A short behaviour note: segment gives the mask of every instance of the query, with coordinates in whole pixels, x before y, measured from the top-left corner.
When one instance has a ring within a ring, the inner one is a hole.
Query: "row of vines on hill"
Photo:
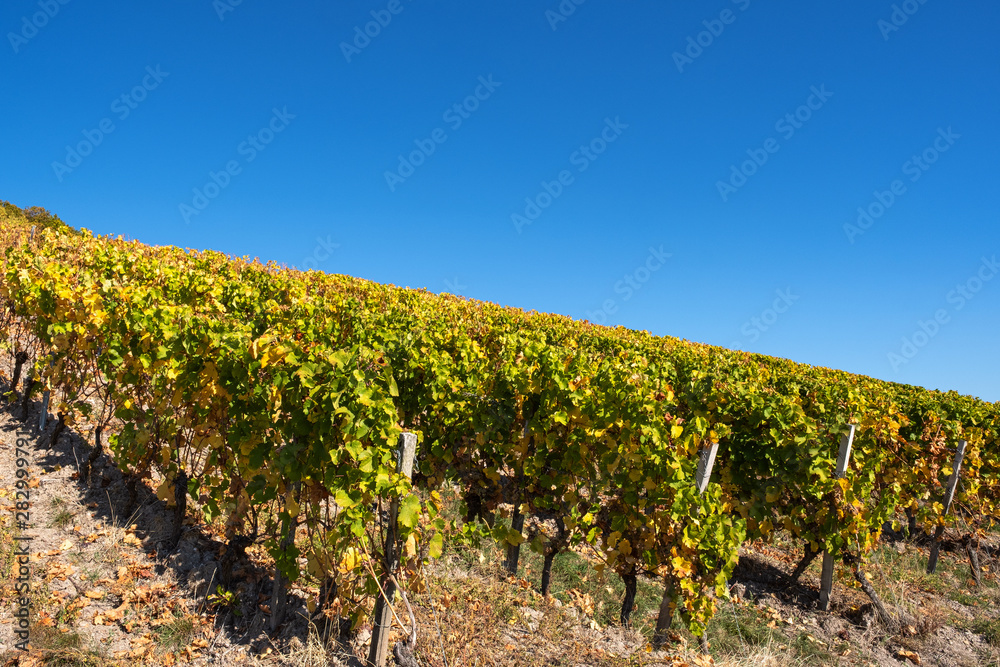
[[[586,541],[595,548],[596,567],[617,572],[633,592],[637,576],[656,576],[663,581],[667,614],[676,610],[694,633],[701,634],[734,567],[740,543],[787,530],[811,550],[860,559],[877,544],[883,524],[904,517],[929,529],[948,521],[939,498],[957,438],[969,441],[965,477],[956,501],[978,531],[998,517],[1000,462],[996,439],[1000,416],[995,404],[673,339],[315,272],[304,273],[218,253],[182,251],[54,228],[39,230],[29,244],[27,222],[9,215],[2,225],[1,333],[11,359],[26,352],[35,378],[55,393],[55,408],[66,425],[116,426],[108,443],[118,463],[135,480],[157,476],[161,498],[192,495],[209,518],[225,519],[231,538],[251,532],[268,548],[284,578],[307,577],[337,590],[338,611],[358,623],[368,614],[381,572],[377,529],[385,503],[399,500],[401,537],[411,566],[442,553],[445,528],[437,491],[445,482],[459,486],[472,516],[484,517],[509,551],[508,566],[516,570],[517,551],[525,540],[546,557],[545,583],[555,554]],[[419,435],[418,467],[412,482],[395,471],[395,443],[403,431]],[[712,485],[701,495],[693,483],[699,452],[714,442],[721,444]],[[838,441],[851,423],[857,426],[854,457],[844,480],[833,477]],[[492,521],[497,509],[508,508],[509,521]],[[541,519],[540,528],[524,529],[529,516]]]

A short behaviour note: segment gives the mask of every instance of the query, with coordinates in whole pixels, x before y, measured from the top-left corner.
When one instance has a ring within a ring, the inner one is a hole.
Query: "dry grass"
[[[77,632],[64,632],[52,627],[37,624],[31,627],[31,654],[34,664],[50,667],[102,667],[112,664],[99,648],[89,646],[87,641]],[[26,667],[31,663],[21,663]]]
[[[775,643],[771,643],[767,645],[754,648],[741,655],[717,659],[714,663],[719,667],[800,667],[805,664],[791,652],[787,650],[787,646]]]

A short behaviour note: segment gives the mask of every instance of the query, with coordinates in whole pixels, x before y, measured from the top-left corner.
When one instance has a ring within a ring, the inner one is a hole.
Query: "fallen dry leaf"
[[[46,580],[50,581],[54,579],[64,580],[68,576],[74,572],[74,569],[70,566],[66,564],[58,562],[52,562],[47,565],[47,571]]]
[[[85,598],[77,598],[68,604],[67,603],[66,609],[69,613],[85,607],[89,605],[89,600]]]

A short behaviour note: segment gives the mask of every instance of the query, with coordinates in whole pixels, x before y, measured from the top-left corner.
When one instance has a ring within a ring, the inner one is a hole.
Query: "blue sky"
[[[0,196],[22,206],[42,205],[76,226],[153,243],[204,248],[609,323],[1000,401],[1000,298],[997,164],[1000,108],[1000,5],[983,0],[811,3],[718,0],[686,3],[567,1],[446,3],[427,0],[292,2],[185,0],[151,6],[79,0],[9,0],[0,9],[0,66],[5,87]]]

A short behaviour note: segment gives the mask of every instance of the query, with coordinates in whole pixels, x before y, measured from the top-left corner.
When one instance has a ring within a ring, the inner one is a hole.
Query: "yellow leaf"
[[[680,437],[683,432],[683,427],[679,425],[675,425],[671,427],[671,438],[676,439]]]
[[[157,498],[167,503],[168,506],[175,506],[175,502],[174,485],[171,479],[167,478],[158,486],[156,493]]]
[[[323,559],[314,554],[310,554],[307,558],[307,572],[312,576],[319,578],[325,575],[325,564]]]
[[[293,497],[289,496],[286,501],[286,510],[290,517],[294,518],[298,516],[300,509],[299,505]]]
[[[342,573],[346,573],[354,570],[360,565],[361,559],[359,552],[356,548],[351,547],[347,549],[344,558],[340,561],[339,568]]]

